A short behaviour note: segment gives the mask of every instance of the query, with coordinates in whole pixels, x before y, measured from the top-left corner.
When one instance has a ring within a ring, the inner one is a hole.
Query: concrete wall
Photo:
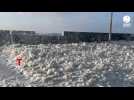
[[[36,44],[40,43],[41,38],[40,40],[40,36],[36,35],[32,35],[26,34],[27,35],[21,34],[13,34],[13,39],[14,43],[18,43],[29,44]]]
[[[67,31],[63,33],[65,34],[64,35],[67,42],[92,42],[96,41],[97,42],[108,41],[109,35],[109,33],[102,33],[88,32],[71,32]],[[124,34],[123,32],[123,34],[119,33],[111,33],[111,41],[125,40],[128,41],[134,41],[134,34],[130,34],[128,33]]]
[[[111,35],[111,40],[115,41],[120,40],[133,41],[134,41],[134,34],[121,34],[117,33],[119,34],[113,33]]]
[[[107,33],[100,33],[102,34],[98,33],[84,32],[66,32],[68,31],[64,32],[64,36],[65,36],[67,42],[89,42],[98,41],[99,42],[104,41],[108,41],[108,38],[109,34]]]
[[[6,44],[10,44],[11,40],[10,42],[11,38],[10,40],[10,35],[8,30],[0,30],[0,46]]]
[[[29,44],[40,44],[55,43],[64,43],[64,39],[65,41],[64,37],[59,35],[60,36],[50,36],[42,34],[43,35],[39,34],[29,34],[29,32],[25,32],[25,35],[22,31],[21,33],[19,32],[14,32],[12,33],[13,35],[13,39],[14,43],[18,43]]]
[[[20,34],[27,35],[25,34],[33,35],[37,33],[34,31],[15,31],[15,30],[11,32],[14,34]]]
[[[108,41],[108,38],[109,34],[107,33],[100,33],[102,34],[98,33],[84,32],[64,32],[64,36],[53,36],[41,35],[34,33],[36,32],[30,31],[13,31],[12,33],[13,43],[30,44],[40,44],[57,43],[69,43],[86,42],[92,42],[96,41],[97,42]],[[112,33],[111,36],[111,40],[114,41],[121,40],[125,40],[130,41],[128,40],[134,41],[134,34],[126,34]],[[9,44],[11,43],[11,38],[10,31],[6,30],[1,30],[0,33],[0,45]]]

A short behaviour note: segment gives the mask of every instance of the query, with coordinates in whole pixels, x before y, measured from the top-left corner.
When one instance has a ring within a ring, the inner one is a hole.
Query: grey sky
[[[108,32],[109,28],[109,24],[110,12],[0,12],[0,29],[27,30],[33,30],[39,32],[43,32],[43,33],[47,32],[51,33],[52,32],[56,32],[71,31],[75,31],[94,32]],[[116,12],[114,13],[113,22],[113,32],[119,32],[117,33],[123,32],[134,33],[134,30],[133,25],[129,28],[123,28],[122,23],[122,17],[125,15],[129,15],[133,17],[134,17],[134,13],[130,12]]]

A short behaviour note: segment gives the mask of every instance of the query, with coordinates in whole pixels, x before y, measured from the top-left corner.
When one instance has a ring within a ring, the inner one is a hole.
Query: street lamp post
[[[13,43],[13,36],[12,31],[10,31],[11,43],[12,45]]]
[[[112,27],[113,16],[113,12],[111,12],[110,15],[110,24],[109,28],[110,26],[109,30],[110,28],[109,33],[109,41],[111,41],[111,39]]]

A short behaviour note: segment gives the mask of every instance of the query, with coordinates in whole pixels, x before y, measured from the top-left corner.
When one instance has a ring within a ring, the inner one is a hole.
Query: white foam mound
[[[15,64],[15,60],[13,58],[19,54],[22,54],[23,60],[23,62],[20,69],[26,77],[30,78],[30,86],[63,86],[67,87],[74,86],[78,86],[78,87],[82,86],[97,87],[95,86],[102,87],[109,87],[122,86],[120,87],[134,86],[134,45],[130,45],[124,44],[125,45],[114,43],[76,43],[72,44],[53,44],[29,45],[21,45],[7,46],[3,49],[3,53],[8,55],[8,60],[9,58],[10,63]]]

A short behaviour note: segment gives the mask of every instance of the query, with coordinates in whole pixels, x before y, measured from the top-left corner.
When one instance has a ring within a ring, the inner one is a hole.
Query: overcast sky
[[[23,30],[31,30],[44,33],[49,32],[47,33],[55,32],[74,31],[93,32],[109,32],[109,28],[110,12],[0,12],[0,29]],[[122,18],[124,15],[128,15],[132,17],[133,20],[134,14],[133,12],[115,12],[113,18],[113,32],[123,33],[127,32],[128,33],[134,33],[133,22],[132,25],[130,27],[126,28],[123,27]]]

